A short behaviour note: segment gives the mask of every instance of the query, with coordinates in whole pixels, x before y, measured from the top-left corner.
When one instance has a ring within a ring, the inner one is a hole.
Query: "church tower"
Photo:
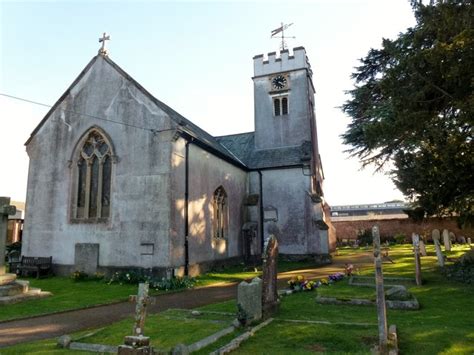
[[[254,56],[254,80],[255,124],[255,146],[256,150],[299,146],[306,141],[315,143],[314,106],[314,87],[312,81],[312,71],[304,47],[293,48],[293,53],[291,57],[288,50],[281,51],[278,59],[275,52],[269,53],[268,60],[264,60],[263,55]]]

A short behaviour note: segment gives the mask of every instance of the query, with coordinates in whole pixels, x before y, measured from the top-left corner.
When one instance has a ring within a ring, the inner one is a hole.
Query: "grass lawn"
[[[136,294],[138,286],[123,284],[124,285],[114,284],[109,285],[105,282],[101,281],[91,281],[75,282],[71,279],[67,277],[53,277],[36,280],[36,278],[23,278],[30,282],[30,286],[40,288],[44,291],[52,292],[53,296],[5,306],[0,306],[0,321],[15,319],[58,312],[63,311],[128,300],[129,295]],[[205,274],[196,278],[196,287],[205,286],[222,282],[234,282],[253,278],[261,274],[261,266],[257,270],[243,271],[244,267],[241,265],[223,269],[222,271]],[[300,268],[306,268],[315,265],[309,262],[302,263],[290,262],[281,262],[281,271],[293,270]],[[167,291],[162,291],[151,290],[149,294],[156,295]]]
[[[317,293],[326,296],[345,298],[353,297],[362,298],[371,298],[374,290],[368,287],[349,286],[345,280],[329,286],[324,286],[312,292],[297,293],[283,298],[278,312],[274,316],[275,320],[241,345],[235,354],[308,354],[318,352],[334,354],[353,353],[369,354],[372,346],[377,343],[377,320],[375,307],[323,305],[315,303]],[[429,257],[422,257],[423,278],[424,282],[423,286],[407,285],[421,304],[421,309],[415,311],[387,310],[389,324],[397,324],[400,352],[406,354],[474,354],[474,323],[471,318],[474,307],[474,286],[447,280],[438,270],[433,246],[428,246]],[[225,315],[207,314],[194,318],[186,311],[169,310],[158,315],[151,316],[147,319],[145,333],[150,336],[155,346],[169,348],[179,343],[189,344],[227,326],[234,317]],[[383,263],[385,276],[414,278],[414,265],[410,245],[391,247],[390,255],[396,264]],[[81,340],[85,342],[109,344],[120,344],[124,335],[130,334],[132,321],[126,320],[102,329],[93,335]],[[55,339],[27,344],[23,344],[2,350],[2,354],[30,353],[35,354],[64,353],[66,351],[55,348]],[[202,311],[236,312],[236,300],[200,307]],[[198,352],[198,354],[207,354],[230,341],[238,332],[225,337],[214,344]],[[449,257],[460,256],[467,248],[455,247]],[[373,270],[366,269],[360,273],[366,276],[373,274]],[[330,322],[332,324],[305,323],[304,321]],[[84,335],[83,332],[73,335],[77,338]],[[359,323],[359,325],[349,325],[344,323]],[[358,253],[352,249],[346,253]]]

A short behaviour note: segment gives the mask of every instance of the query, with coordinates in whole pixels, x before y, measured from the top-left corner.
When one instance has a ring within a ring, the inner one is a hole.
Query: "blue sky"
[[[380,174],[372,175],[373,167],[360,171],[357,159],[348,159],[339,137],[350,120],[337,108],[345,101],[344,91],[352,88],[350,75],[359,58],[363,57],[371,47],[379,47],[383,37],[391,38],[415,23],[408,0],[324,1],[185,1],[0,1],[0,93],[12,95],[47,104],[53,105],[98,50],[98,39],[104,31],[112,36],[108,46],[111,58],[155,96],[212,134],[221,135],[253,130],[253,112],[252,59],[254,55],[278,50],[279,41],[270,39],[270,31],[279,26],[280,22],[293,23],[288,34],[297,38],[288,40],[289,48],[304,46],[312,65],[316,90],[316,110],[320,147],[325,175],[325,195],[330,205],[380,202],[402,197],[387,177]],[[7,195],[19,200],[25,200],[28,159],[23,144],[48,109],[0,96],[0,195]]]

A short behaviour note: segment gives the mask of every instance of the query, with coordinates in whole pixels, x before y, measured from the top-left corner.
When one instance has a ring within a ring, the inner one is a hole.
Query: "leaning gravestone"
[[[262,281],[260,278],[256,277],[249,283],[245,281],[241,282],[238,286],[237,293],[237,304],[239,313],[237,317],[241,324],[246,325],[259,320],[262,318]]]
[[[446,251],[451,251],[451,244],[449,232],[447,229],[444,229],[442,233],[444,246]]]
[[[278,247],[278,236],[280,235],[279,230],[275,223],[272,222],[267,229],[270,236],[264,252],[263,259],[264,257],[263,266],[262,279],[263,283],[262,298],[262,308],[264,317],[267,318],[275,311],[278,306],[277,283],[277,269]]]
[[[419,245],[421,256],[427,256],[427,253],[425,244],[423,240],[420,240],[419,243]]]
[[[433,242],[435,246],[436,253],[438,261],[438,265],[442,267],[444,266],[444,256],[441,250],[440,243],[440,233],[438,229],[434,229],[432,232],[432,236]]]
[[[388,332],[386,312],[384,285],[383,279],[382,260],[381,250],[380,245],[380,238],[379,229],[377,225],[372,228],[373,243],[374,249],[373,256],[374,254],[375,274],[376,292],[377,314],[378,321],[379,343],[379,349],[378,349],[380,353],[385,353],[387,349],[388,343]]]

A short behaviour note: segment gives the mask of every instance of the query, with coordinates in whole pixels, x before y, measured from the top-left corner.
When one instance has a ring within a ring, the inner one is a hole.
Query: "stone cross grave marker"
[[[262,296],[262,306],[263,314],[265,318],[269,317],[276,309],[278,305],[277,284],[277,272],[278,244],[279,230],[275,223],[271,222],[267,229],[270,236],[264,252],[263,259],[262,281],[263,285]]]
[[[421,271],[420,250],[420,240],[419,235],[418,235],[414,233],[412,235],[412,240],[414,249],[415,267],[415,277],[416,283],[419,287],[422,283],[421,276]]]
[[[17,207],[10,205],[10,197],[0,197],[0,276],[5,275],[5,261],[6,243],[8,223],[8,216],[16,214],[16,208]]]
[[[446,229],[444,229],[442,233],[444,245],[446,251],[451,251],[451,243],[449,233],[450,232]]]
[[[377,316],[378,320],[379,342],[379,350],[382,354],[386,351],[388,343],[388,335],[387,322],[386,309],[384,288],[383,281],[382,258],[380,244],[380,239],[379,228],[376,224],[372,229],[373,243],[374,248],[373,255],[374,253],[375,276],[376,290]]]
[[[148,305],[154,303],[154,299],[148,297],[149,285],[148,283],[140,283],[139,286],[137,295],[132,295],[129,300],[132,302],[136,302],[135,313],[135,321],[133,327],[133,336],[126,336],[124,341],[125,345],[118,346],[118,355],[141,354],[148,353],[145,351],[151,351],[149,337],[144,336],[143,334],[146,316],[146,310]]]
[[[440,241],[440,233],[438,229],[434,229],[432,232],[432,236],[433,242],[434,243],[439,266],[444,267],[444,256],[441,250]]]

